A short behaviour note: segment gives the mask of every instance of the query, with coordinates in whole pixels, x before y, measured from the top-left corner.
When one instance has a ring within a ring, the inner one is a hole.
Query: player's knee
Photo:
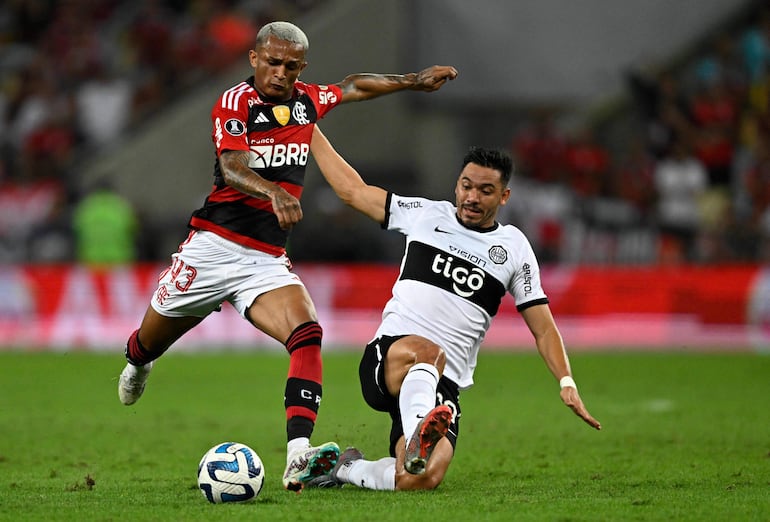
[[[414,363],[426,363],[435,366],[441,375],[443,373],[446,362],[446,358],[444,350],[441,347],[434,343],[426,340],[415,352],[415,358]]]
[[[386,384],[387,388],[393,396],[397,396],[404,379],[411,369],[417,365],[427,365],[435,367],[438,372],[439,376],[443,375],[446,360],[444,350],[433,342],[419,336],[408,336],[402,340],[392,345],[386,356],[385,370]]]
[[[446,362],[446,358],[445,351],[439,347],[439,352],[436,358],[434,365],[438,369],[440,374],[443,375]]]

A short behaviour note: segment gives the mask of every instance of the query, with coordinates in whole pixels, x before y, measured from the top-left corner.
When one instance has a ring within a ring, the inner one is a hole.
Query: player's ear
[[[507,202],[510,196],[511,190],[508,186],[503,191],[502,195],[501,196],[500,205],[505,205]]]

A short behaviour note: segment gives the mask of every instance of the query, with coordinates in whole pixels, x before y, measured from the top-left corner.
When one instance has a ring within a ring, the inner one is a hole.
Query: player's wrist
[[[576,383],[572,377],[568,375],[569,376],[565,376],[560,379],[559,384],[560,388],[562,389],[566,387],[571,387],[577,389]]]
[[[419,74],[414,72],[408,73],[402,75],[405,80],[405,83],[412,89],[418,88],[420,84]]]

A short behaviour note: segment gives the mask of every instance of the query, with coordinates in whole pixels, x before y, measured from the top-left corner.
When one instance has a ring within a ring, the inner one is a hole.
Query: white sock
[[[375,461],[359,460],[353,461],[349,467],[340,469],[337,475],[338,479],[356,486],[368,489],[377,490],[395,490],[395,458],[391,457],[387,457]]]
[[[305,437],[299,437],[294,439],[293,439],[287,443],[287,462],[292,455],[297,452],[303,449],[310,447],[310,443],[309,438]]]
[[[405,437],[408,442],[422,417],[435,407],[436,399],[436,392],[439,376],[437,368],[431,364],[423,363],[417,363],[409,369],[402,383],[399,395],[399,406]]]

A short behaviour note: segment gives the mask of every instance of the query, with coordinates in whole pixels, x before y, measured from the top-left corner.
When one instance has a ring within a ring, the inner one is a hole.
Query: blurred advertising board
[[[770,344],[770,268],[755,266],[653,266],[637,267],[600,266],[555,266],[542,268],[542,281],[567,347],[585,349],[621,348],[703,350],[765,350]],[[0,265],[0,349],[121,351],[129,334],[138,326],[164,265],[147,264],[103,269],[72,265]],[[307,264],[294,267],[313,297],[324,332],[324,344],[327,349],[360,348],[369,341],[378,324],[382,307],[389,297],[391,284],[398,275],[397,265]],[[226,303],[220,312],[214,313],[179,341],[174,349],[193,351],[212,349],[282,349],[280,344],[253,328]],[[506,296],[487,336],[484,347],[496,349],[534,349],[534,343],[510,296]]]

